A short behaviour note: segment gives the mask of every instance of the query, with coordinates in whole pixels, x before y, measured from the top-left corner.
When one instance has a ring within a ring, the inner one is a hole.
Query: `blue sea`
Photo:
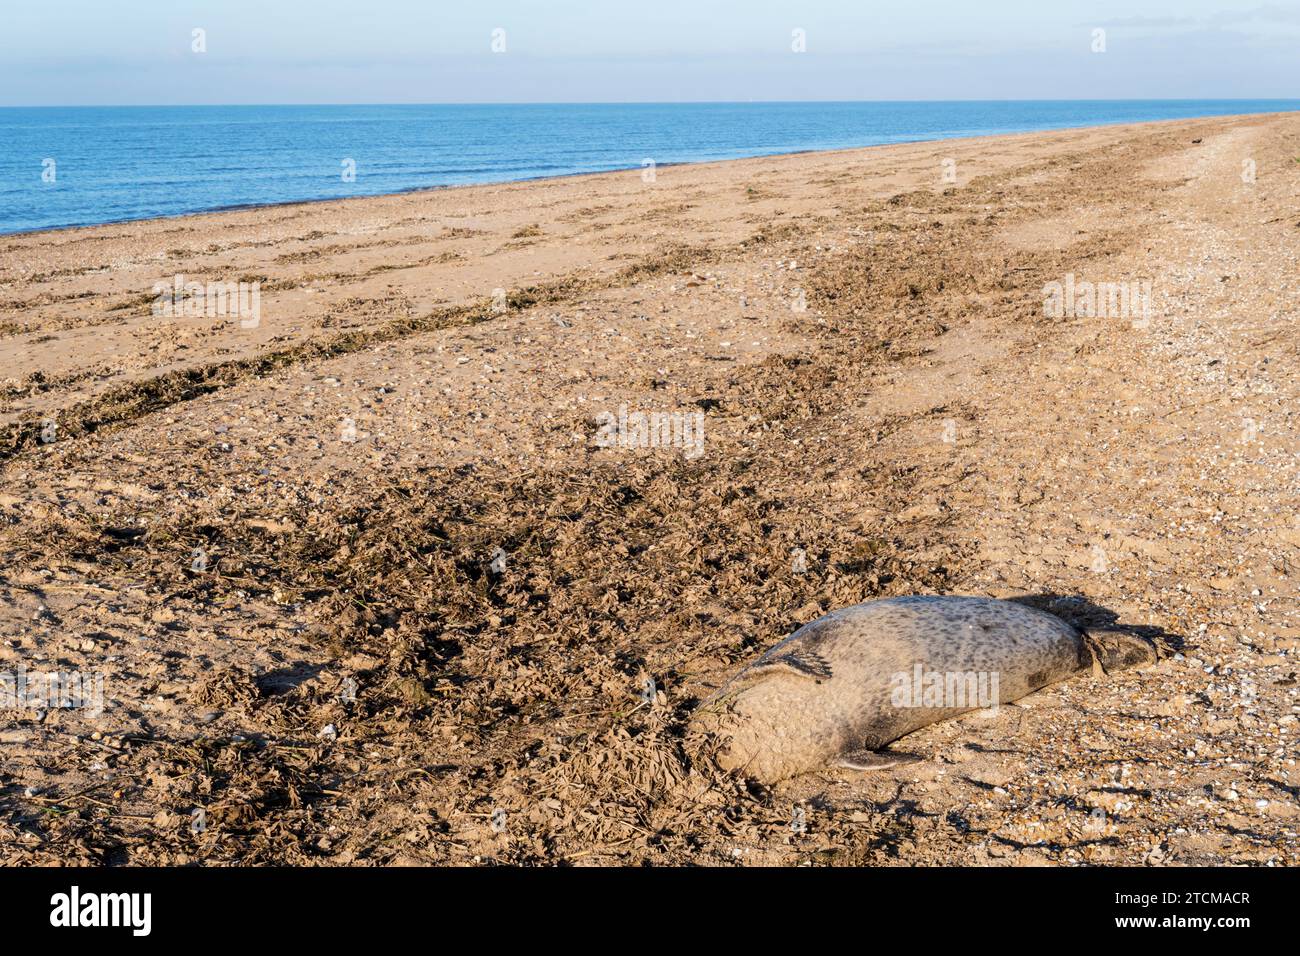
[[[1298,100],[1103,101],[1027,101],[492,105],[400,105],[0,108],[0,233],[113,222],[221,209],[641,167],[647,158],[660,165],[958,137],[1230,114],[1298,110]]]

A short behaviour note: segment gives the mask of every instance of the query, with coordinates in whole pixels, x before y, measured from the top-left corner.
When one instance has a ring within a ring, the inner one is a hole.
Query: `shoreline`
[[[63,233],[75,230],[91,230],[103,227],[179,221],[191,218],[257,210],[315,206],[330,203],[346,203],[489,187],[551,182],[605,176],[636,171],[641,166],[621,166],[604,169],[436,186],[413,186],[408,188],[350,196],[332,196],[210,207],[168,215],[115,219],[85,223],[74,223],[28,230],[0,231],[0,240]],[[1297,109],[1235,114],[1216,114],[1134,122],[1120,121],[1093,124],[1056,126],[973,135],[960,135],[900,140],[827,149],[799,149],[706,159],[656,163],[657,170],[812,155],[832,156],[885,148],[940,143],[959,143],[1074,131],[1139,129],[1150,126],[1222,119],[1242,120],[1300,113],[1300,103]],[[1092,102],[1088,101],[994,101],[972,100],[968,101],[897,101],[935,103],[962,102],[984,103],[1011,102]],[[1114,102],[1146,102],[1130,100],[1117,100]],[[887,103],[896,101],[862,101]],[[448,104],[472,106],[480,104]],[[57,107],[29,107],[35,109]]]

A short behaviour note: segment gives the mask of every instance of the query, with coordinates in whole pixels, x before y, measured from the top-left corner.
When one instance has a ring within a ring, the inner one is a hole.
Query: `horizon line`
[[[397,107],[448,106],[625,106],[648,105],[662,106],[711,105],[779,105],[878,104],[1022,103],[1175,103],[1300,102],[1300,96],[1239,96],[1235,97],[1117,97],[1069,98],[824,99],[706,100],[580,100],[511,101],[287,102],[173,103],[112,103],[0,104],[0,109],[131,109],[266,107],[355,107],[374,106]]]

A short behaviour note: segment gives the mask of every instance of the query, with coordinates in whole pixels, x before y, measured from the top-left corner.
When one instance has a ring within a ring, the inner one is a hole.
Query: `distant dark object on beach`
[[[1197,138],[1192,141],[1192,144],[1201,144],[1203,140],[1201,138]]]

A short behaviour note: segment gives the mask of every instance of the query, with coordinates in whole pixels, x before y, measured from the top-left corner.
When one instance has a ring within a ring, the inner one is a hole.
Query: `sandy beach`
[[[97,674],[103,707],[0,709],[0,863],[156,864],[1254,864],[1300,864],[1300,602],[1291,564],[1300,545],[1300,114],[1287,113],[1003,136],[679,166],[0,236],[0,672]],[[1115,621],[1160,635],[1170,654],[1151,670],[1069,680],[997,710],[931,726],[899,743],[924,761],[873,774],[830,770],[765,789],[717,770],[686,726],[694,705],[746,662],[828,609],[909,592],[1018,596],[1082,625]],[[166,289],[230,290],[235,314],[196,314]]]

